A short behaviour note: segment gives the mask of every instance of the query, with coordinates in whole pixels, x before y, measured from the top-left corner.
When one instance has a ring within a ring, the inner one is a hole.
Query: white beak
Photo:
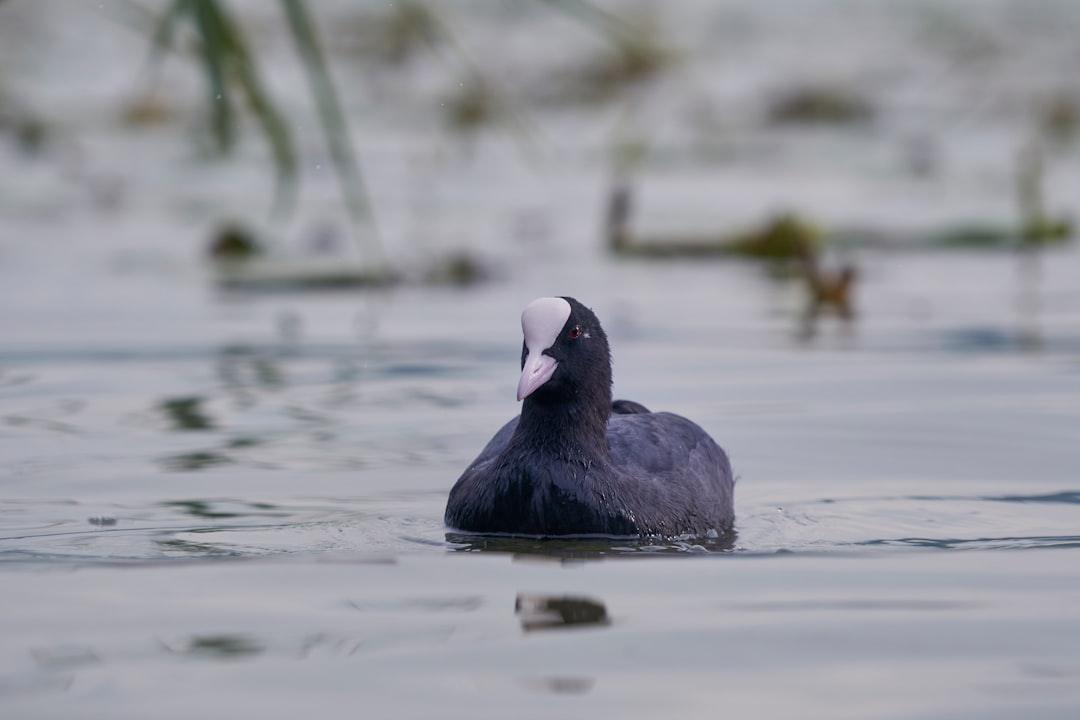
[[[521,401],[550,379],[558,366],[558,362],[550,356],[543,354],[543,350],[553,345],[571,313],[571,306],[565,299],[553,297],[536,299],[526,307],[522,314],[521,320],[525,346],[528,351],[517,389],[517,400]]]
[[[559,364],[553,357],[530,351],[527,356],[517,387],[517,400],[521,401],[550,379]]]

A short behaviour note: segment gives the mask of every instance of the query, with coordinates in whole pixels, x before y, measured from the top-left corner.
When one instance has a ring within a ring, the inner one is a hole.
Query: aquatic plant
[[[282,0],[297,49],[312,89],[319,116],[343,193],[348,214],[354,225],[353,229],[362,243],[361,249],[369,260],[380,266],[386,264],[375,231],[375,222],[360,168],[348,137],[347,126],[313,25],[302,0]]]
[[[196,35],[195,51],[202,64],[207,84],[207,96],[212,136],[219,150],[226,153],[234,146],[238,130],[238,121],[235,113],[236,95],[242,95],[256,118],[270,147],[277,171],[277,183],[273,206],[278,211],[290,210],[295,198],[298,161],[290,128],[268,94],[259,75],[257,63],[238,24],[217,0],[173,0],[154,32],[151,47],[151,59],[157,61],[173,47],[179,26],[187,21]]]
[[[1064,215],[1054,215],[1046,208],[1045,185],[1048,145],[1045,117],[1039,116],[1033,135],[1016,153],[1014,181],[1017,212],[1017,221],[1013,223],[972,223],[945,229],[933,235],[930,242],[931,246],[951,248],[1029,248],[1066,242],[1074,238],[1075,228],[1072,219]]]
[[[618,255],[656,258],[734,256],[775,261],[788,261],[802,258],[808,252],[815,252],[823,242],[824,234],[817,226],[794,213],[781,213],[765,220],[760,226],[736,231],[720,230],[695,234],[676,233],[647,237],[637,237],[631,227],[634,199],[632,185],[628,179],[621,177],[614,182],[609,196],[606,220],[607,243],[610,250]]]
[[[1072,237],[1074,228],[1071,219],[1064,217],[1054,217],[1049,214],[1045,206],[1044,186],[1046,171],[1045,125],[1040,124],[1038,134],[1019,150],[1017,160],[1016,187],[1019,221],[1019,240],[1022,245],[1040,245],[1068,240]]]
[[[277,213],[289,212],[296,200],[298,159],[289,125],[263,86],[255,59],[238,24],[219,0],[174,0],[157,27],[152,43],[152,56],[158,58],[173,46],[178,24],[188,22],[197,37],[196,51],[203,65],[207,86],[213,136],[220,150],[228,151],[234,144],[238,126],[234,106],[237,93],[245,98],[271,148],[277,170],[277,185],[272,210]],[[347,128],[314,25],[303,0],[281,0],[288,26],[311,88],[317,112],[341,188],[346,208],[363,255],[370,264],[381,267],[385,261],[375,231],[375,223],[359,164],[348,137]]]
[[[733,252],[740,255],[762,259],[776,260],[799,259],[805,263],[806,257],[815,257],[823,240],[823,233],[818,227],[793,212],[784,212],[771,217],[759,227],[738,233],[730,242]]]

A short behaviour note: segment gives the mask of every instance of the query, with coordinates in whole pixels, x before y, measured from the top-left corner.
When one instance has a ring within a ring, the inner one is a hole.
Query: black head
[[[594,401],[606,407],[610,405],[612,376],[610,350],[606,336],[595,314],[571,296],[558,298],[541,298],[528,305],[522,315],[522,327],[525,338],[521,357],[522,373],[518,388],[518,399],[531,398],[532,402],[545,403],[563,402],[579,399]]]

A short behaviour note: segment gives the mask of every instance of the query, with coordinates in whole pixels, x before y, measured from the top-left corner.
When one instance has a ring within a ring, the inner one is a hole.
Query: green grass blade
[[[329,148],[331,158],[341,186],[347,210],[361,249],[367,259],[381,264],[385,261],[377,237],[375,220],[359,165],[352,148],[343,114],[311,19],[302,0],[282,0],[292,35],[309,80],[318,113]]]
[[[298,161],[289,127],[266,91],[258,75],[257,68],[238,25],[228,16],[216,0],[191,0],[200,6],[200,22],[205,28],[206,54],[211,58],[206,61],[214,67],[213,72],[207,67],[212,89],[221,94],[214,99],[219,104],[228,106],[228,83],[231,78],[243,90],[250,108],[259,123],[273,155],[277,177],[272,212],[279,215],[290,213],[295,205]],[[216,83],[218,69],[224,70],[220,87]]]
[[[226,76],[226,65],[231,59],[233,39],[230,35],[230,29],[222,17],[220,9],[214,0],[191,0],[187,3],[191,8],[196,28],[201,40],[200,55],[209,85],[209,104],[213,134],[219,150],[226,153],[235,145],[236,130]]]

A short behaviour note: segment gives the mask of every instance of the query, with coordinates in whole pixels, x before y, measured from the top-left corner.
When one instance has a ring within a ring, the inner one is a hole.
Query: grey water
[[[56,118],[59,150],[42,162],[5,143],[0,151],[0,680],[0,714],[7,718],[253,716],[357,713],[374,717],[498,718],[707,716],[873,718],[1077,718],[1080,705],[1080,253],[1073,243],[1026,256],[1009,250],[853,248],[859,271],[854,322],[824,316],[807,337],[801,286],[752,262],[612,259],[600,239],[607,170],[601,148],[610,116],[553,114],[548,140],[560,158],[529,166],[507,138],[489,137],[467,152],[416,127],[357,113],[388,254],[404,264],[439,248],[468,248],[491,263],[493,279],[466,289],[412,284],[386,289],[243,293],[221,289],[201,253],[223,194],[252,216],[264,210],[269,171],[254,140],[240,158],[217,165],[191,159],[182,133],[123,129],[110,112],[133,86],[130,58],[145,50],[145,40],[81,5],[48,1],[0,19],[0,56],[33,81],[15,87]],[[669,18],[680,29],[705,12],[703,51],[687,69],[722,109],[734,105],[743,83],[771,88],[801,65],[834,77],[855,60],[870,74],[903,57],[881,86],[888,117],[874,130],[764,133],[714,168],[661,158],[643,174],[641,227],[683,230],[792,204],[828,222],[919,228],[960,218],[1011,218],[1013,151],[1026,135],[1017,99],[1034,79],[1054,87],[1080,17],[1070,3],[997,3],[979,12],[966,3],[816,3],[722,4]],[[520,309],[535,296],[573,294],[598,312],[612,342],[616,395],[691,417],[728,449],[736,474],[737,536],[720,540],[530,540],[449,535],[441,516],[448,488],[496,429],[515,413]],[[285,245],[336,212],[336,188],[310,167],[300,219],[278,231]],[[947,150],[937,175],[912,178],[899,169],[907,137],[925,131]],[[1050,203],[1076,215],[1080,156],[1065,148],[1050,177]],[[938,33],[955,33],[994,60],[952,59],[931,73]],[[470,4],[486,43],[512,42],[490,27],[520,27]],[[73,43],[54,56],[18,39],[32,29]],[[824,9],[846,9],[862,33],[847,47],[829,43],[847,27]],[[1020,18],[1043,34],[1033,48],[1002,31]],[[175,66],[165,78],[176,93],[199,86]],[[267,34],[269,11],[239,3]],[[74,13],[96,32],[53,23]],[[576,138],[556,130],[574,122],[588,131]],[[678,112],[656,119],[662,139]],[[736,73],[731,54],[754,62]],[[993,74],[996,96],[978,89]]]

